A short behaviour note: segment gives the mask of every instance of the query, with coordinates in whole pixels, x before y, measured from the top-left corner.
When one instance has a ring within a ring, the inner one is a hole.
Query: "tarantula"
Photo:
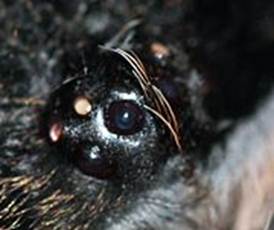
[[[21,0],[15,3],[0,0],[0,180],[0,229],[223,229],[273,229],[274,185],[274,133],[273,59],[274,47],[272,30],[274,5],[269,1],[222,0],[158,1],[65,1]]]

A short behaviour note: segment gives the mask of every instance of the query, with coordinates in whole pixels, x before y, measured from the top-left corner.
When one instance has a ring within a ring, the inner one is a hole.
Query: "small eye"
[[[159,59],[161,59],[169,57],[171,54],[171,52],[169,48],[163,44],[159,42],[155,42],[151,44],[150,49],[150,50],[155,57]]]
[[[59,122],[55,122],[57,123],[52,124],[49,131],[49,136],[51,141],[55,143],[59,141],[61,138],[63,134],[63,125]]]
[[[144,124],[144,118],[145,118],[143,110],[135,103],[132,101],[126,100],[121,101],[113,102],[110,106],[108,110],[105,114],[106,125],[110,132],[115,133],[119,135],[130,135],[135,133],[141,130]]]
[[[90,113],[92,109],[92,105],[89,100],[89,99],[83,96],[81,96],[77,97],[74,101],[74,102],[73,106],[76,113],[81,116],[86,116]]]

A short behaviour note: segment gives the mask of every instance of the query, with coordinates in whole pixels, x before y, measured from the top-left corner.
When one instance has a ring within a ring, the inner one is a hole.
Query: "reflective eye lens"
[[[85,144],[83,144],[76,152],[73,160],[76,165],[84,174],[100,179],[106,179],[111,177],[115,175],[116,168],[114,163],[102,156],[100,151],[101,151],[98,146],[93,146],[95,147],[88,148],[89,145]]]
[[[144,113],[139,106],[135,103],[131,101],[127,101],[125,100],[123,101],[113,102],[110,106],[107,113],[105,119],[107,128],[112,132],[121,135],[130,135],[135,133],[141,130],[144,124]]]
[[[89,99],[83,96],[79,96],[81,97],[77,97],[74,102],[74,109],[77,114],[81,116],[86,116],[91,112],[92,108],[91,101],[90,103]]]

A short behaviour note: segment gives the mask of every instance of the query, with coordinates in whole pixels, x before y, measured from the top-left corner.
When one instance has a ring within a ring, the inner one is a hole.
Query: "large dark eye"
[[[104,156],[103,156],[101,151],[103,151],[96,145],[93,146],[89,144],[91,143],[82,143],[74,154],[73,157],[73,161],[76,165],[84,174],[100,179],[105,179],[111,177],[115,175],[116,167],[115,163],[110,159],[108,159]]]
[[[126,100],[121,101],[113,102],[110,106],[108,110],[105,114],[106,125],[110,132],[115,133],[121,135],[130,135],[135,133],[141,130],[144,124],[144,113],[142,109],[135,103],[132,101]]]

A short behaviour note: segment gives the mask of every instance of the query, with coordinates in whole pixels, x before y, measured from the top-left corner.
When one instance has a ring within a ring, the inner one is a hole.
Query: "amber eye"
[[[128,100],[123,100],[121,101],[113,102],[108,109],[105,114],[105,119],[106,125],[110,132],[115,133],[119,135],[130,135],[135,133],[139,131],[143,128],[145,118],[143,110],[137,104],[132,101]]]
[[[92,105],[88,98],[84,97],[85,96],[80,96],[76,98],[73,105],[75,111],[78,115],[82,116],[86,116],[90,113],[92,109]]]

